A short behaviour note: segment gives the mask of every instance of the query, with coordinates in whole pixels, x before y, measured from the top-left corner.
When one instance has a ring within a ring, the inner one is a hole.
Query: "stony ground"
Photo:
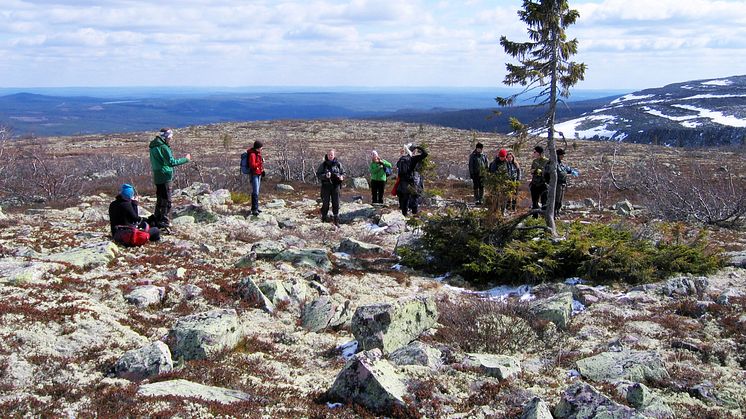
[[[364,417],[379,414],[414,417],[553,417],[573,417],[734,418],[746,415],[746,268],[731,266],[707,278],[679,277],[640,287],[600,287],[574,282],[476,294],[457,278],[433,278],[398,265],[393,249],[416,233],[397,212],[392,199],[384,209],[369,206],[367,191],[345,190],[340,228],[319,222],[316,187],[296,184],[296,191],[279,191],[272,180],[263,191],[263,214],[249,218],[247,203],[232,202],[230,194],[214,185],[191,183],[176,197],[174,233],[137,249],[110,244],[106,212],[111,195],[87,195],[73,206],[7,209],[0,222],[0,407],[4,417]],[[367,352],[354,356],[353,314],[360,307],[418,298],[434,300],[438,308],[437,326],[416,334],[406,356],[386,351],[381,358]],[[375,124],[355,128],[345,122],[299,123],[299,131],[343,140],[358,136],[372,143],[383,137],[391,147],[418,128]],[[337,404],[330,390],[340,372],[353,365],[377,365],[365,374],[376,378],[368,391],[379,400],[393,400],[393,407],[379,412],[363,394],[356,403]],[[201,313],[219,316],[223,328],[209,336],[206,355],[198,357],[177,338],[189,316]],[[161,341],[160,358],[136,361],[151,369],[137,377],[124,355]],[[590,208],[575,202],[561,222],[577,219],[613,220],[619,217],[615,212]],[[435,148],[446,151],[449,138],[460,136],[459,152],[468,152],[472,133],[432,130]],[[729,250],[744,251],[746,240],[742,232],[720,231],[714,237]],[[225,126],[191,128],[185,151],[201,137],[216,136]],[[469,187],[460,180],[441,183],[448,198],[468,197]],[[273,123],[227,125],[230,132],[276,130]],[[145,192],[141,205],[145,216],[155,200]],[[77,154],[96,152],[92,142],[82,142]],[[428,205],[426,212],[440,211],[449,201]],[[580,170],[594,173],[590,156]],[[581,149],[609,147],[582,142]],[[507,142],[504,138],[488,136],[486,141]],[[249,141],[254,133],[237,137]],[[582,198],[576,189],[570,199]]]

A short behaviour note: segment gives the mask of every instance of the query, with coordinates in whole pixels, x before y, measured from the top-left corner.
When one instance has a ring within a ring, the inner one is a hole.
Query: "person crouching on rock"
[[[110,227],[113,240],[118,243],[129,246],[138,246],[143,244],[148,241],[158,241],[160,238],[160,230],[156,227],[151,227],[138,215],[138,204],[134,187],[128,184],[123,184],[119,193],[114,200],[109,206],[109,211]]]
[[[321,193],[322,205],[321,212],[322,222],[329,222],[328,214],[330,201],[331,199],[333,218],[332,220],[335,226],[339,226],[339,201],[341,185],[344,179],[345,172],[341,164],[337,159],[335,150],[331,149],[324,157],[324,161],[321,163],[316,172],[317,177],[321,183]]]

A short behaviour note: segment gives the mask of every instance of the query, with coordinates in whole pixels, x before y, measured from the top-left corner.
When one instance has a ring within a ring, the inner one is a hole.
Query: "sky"
[[[498,43],[502,34],[514,41],[527,41],[525,25],[516,16],[522,0],[277,0],[0,0],[0,87],[133,86],[239,86],[502,87],[508,57]],[[573,59],[587,64],[586,78],[576,89],[640,89],[697,79],[706,79],[746,74],[746,0],[570,0],[570,6],[580,12],[580,20],[567,31],[569,37],[579,39],[579,52]]]

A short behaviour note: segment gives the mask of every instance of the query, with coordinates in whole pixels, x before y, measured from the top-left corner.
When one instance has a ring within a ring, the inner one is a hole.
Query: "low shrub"
[[[554,239],[546,233],[541,220],[528,220],[519,224],[516,220],[494,218],[481,211],[451,212],[425,219],[422,225],[423,236],[414,247],[398,250],[404,264],[434,273],[450,272],[460,274],[472,283],[537,283],[575,277],[580,277],[597,283],[624,282],[635,284],[659,280],[676,273],[709,274],[724,265],[718,250],[708,247],[705,234],[698,234],[688,241],[665,238],[654,241],[625,224],[584,224],[577,222],[560,229],[563,239]]]

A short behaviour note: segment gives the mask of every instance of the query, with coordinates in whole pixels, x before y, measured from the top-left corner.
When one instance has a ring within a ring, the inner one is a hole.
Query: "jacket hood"
[[[162,145],[168,145],[160,136],[157,136],[150,142],[149,147],[150,149],[158,147]]]

